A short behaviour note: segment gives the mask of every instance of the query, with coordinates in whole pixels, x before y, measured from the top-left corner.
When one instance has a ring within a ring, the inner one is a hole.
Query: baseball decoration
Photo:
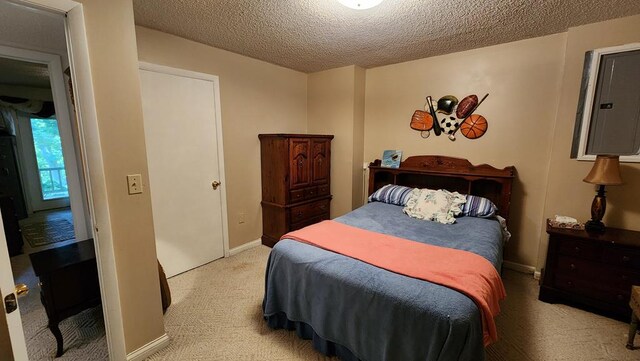
[[[440,98],[437,102],[433,100],[431,96],[427,96],[427,101],[423,110],[416,110],[411,119],[410,127],[415,130],[420,131],[423,138],[428,138],[431,130],[438,136],[445,133],[450,141],[456,141],[456,133],[459,129],[463,135],[469,139],[476,139],[485,134],[488,128],[488,123],[485,117],[479,114],[473,114],[489,95],[487,94],[479,100],[477,95],[472,94],[465,97],[460,101],[454,95],[446,95]]]
[[[488,127],[488,123],[486,119],[481,115],[473,114],[465,119],[460,128],[461,133],[468,139],[475,139],[479,138],[485,134]]]

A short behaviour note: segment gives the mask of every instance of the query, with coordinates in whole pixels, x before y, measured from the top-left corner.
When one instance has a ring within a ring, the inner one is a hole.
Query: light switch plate
[[[135,194],[139,194],[143,192],[142,190],[141,175],[139,174],[135,174],[131,175],[127,175],[128,191],[130,195]]]

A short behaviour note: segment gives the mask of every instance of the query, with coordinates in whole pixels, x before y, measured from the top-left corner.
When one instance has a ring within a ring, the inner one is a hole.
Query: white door
[[[217,78],[203,75],[205,79],[193,77],[193,73],[151,65],[143,65],[140,70],[145,133],[151,196],[158,257],[168,277],[184,272],[224,256],[224,249],[226,220],[223,173],[220,164],[222,159]],[[223,184],[214,187],[213,182]],[[182,72],[192,76],[182,76]]]
[[[5,300],[6,297],[15,298],[15,286],[7,246],[2,219],[0,215],[0,296],[3,307],[0,308],[0,360],[28,360],[24,334],[21,321],[19,308],[12,311],[8,308],[9,304]]]

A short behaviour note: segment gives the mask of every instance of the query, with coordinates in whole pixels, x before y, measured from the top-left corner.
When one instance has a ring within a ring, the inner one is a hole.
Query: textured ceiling
[[[439,0],[385,0],[380,6],[367,10],[354,10],[346,8],[335,0],[134,0],[135,22],[140,25],[297,70],[311,72],[354,64],[367,68],[433,56],[566,31],[570,27],[640,13],[640,0]]]
[[[6,85],[25,86],[40,88],[50,88],[49,72],[47,66],[44,64],[32,63],[15,60],[4,58],[0,58],[0,84]]]

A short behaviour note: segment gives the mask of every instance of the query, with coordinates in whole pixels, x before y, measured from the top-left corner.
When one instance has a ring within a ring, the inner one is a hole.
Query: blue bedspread
[[[387,361],[484,360],[484,352],[480,311],[472,300],[458,292],[442,286],[390,272],[351,258],[292,240],[282,240],[272,249],[267,266],[266,289],[263,304],[264,315],[271,326],[283,327],[282,318],[312,329],[322,339],[343,346],[358,359],[370,361],[382,360]],[[498,221],[469,217],[458,218],[456,224],[448,225],[414,219],[402,214],[402,207],[381,203],[370,203],[335,220],[345,224],[416,241],[474,252],[489,260],[499,272],[502,259],[502,236]]]

